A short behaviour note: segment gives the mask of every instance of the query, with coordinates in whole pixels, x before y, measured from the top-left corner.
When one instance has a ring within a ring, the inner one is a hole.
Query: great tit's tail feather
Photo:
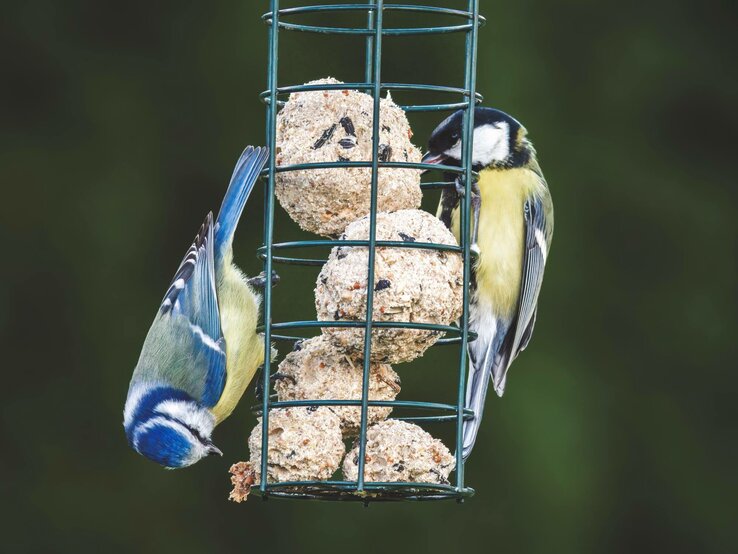
[[[471,309],[470,330],[477,334],[476,340],[470,342],[468,347],[469,359],[469,373],[467,384],[465,408],[470,409],[474,412],[474,418],[464,422],[463,431],[463,458],[466,459],[470,454],[474,446],[481,422],[488,388],[491,381],[501,383],[495,389],[500,397],[504,391],[504,370],[509,363],[509,358],[504,347],[508,326],[505,321],[498,318],[489,310],[482,310],[478,305]]]
[[[236,165],[217,217],[215,231],[216,257],[221,257],[226,249],[230,246],[238,223],[246,203],[259,175],[267,160],[269,151],[267,147],[256,147],[248,146],[241,155]]]

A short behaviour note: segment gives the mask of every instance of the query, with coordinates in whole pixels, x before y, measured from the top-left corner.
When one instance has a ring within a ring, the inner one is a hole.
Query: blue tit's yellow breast
[[[481,202],[478,241],[480,255],[475,265],[476,283],[476,298],[478,303],[490,306],[498,316],[507,317],[514,315],[517,306],[521,283],[525,237],[524,204],[527,198],[540,190],[542,185],[539,177],[532,171],[522,168],[513,169],[485,169],[480,172],[479,188],[481,196]],[[454,215],[453,223],[454,231],[458,238],[459,216],[458,211]]]
[[[217,404],[211,410],[218,423],[230,415],[240,400],[246,388],[264,359],[264,347],[262,338],[255,332],[258,320],[260,299],[246,282],[245,276],[234,266],[225,262],[223,273],[219,278],[217,289],[222,330],[226,343],[226,381],[223,393]]]

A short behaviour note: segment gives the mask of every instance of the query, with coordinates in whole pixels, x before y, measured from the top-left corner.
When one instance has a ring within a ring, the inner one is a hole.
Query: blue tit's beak
[[[208,455],[210,456],[214,455],[218,455],[222,457],[223,455],[222,451],[218,448],[212,443],[207,444],[208,451]]]
[[[431,152],[427,152],[422,158],[421,163],[437,165],[443,163],[448,157],[444,154],[435,154]],[[421,173],[426,173],[430,169],[424,169]]]

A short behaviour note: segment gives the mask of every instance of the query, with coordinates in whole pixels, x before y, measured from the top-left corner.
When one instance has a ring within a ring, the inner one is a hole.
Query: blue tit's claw
[[[255,388],[255,396],[259,402],[263,401],[263,365],[259,370],[259,372]],[[293,376],[279,372],[276,372],[270,375],[270,383],[272,386],[278,381],[285,380],[289,380],[294,385],[296,384],[296,380]]]
[[[255,382],[254,393],[256,398],[259,402],[263,401],[263,381],[262,377],[263,373],[263,366],[261,366],[257,369],[257,373],[255,375]]]
[[[258,276],[248,279],[247,281],[250,286],[257,288],[262,288],[262,289],[266,286],[267,282],[265,273],[261,272]],[[280,279],[279,275],[272,269],[271,285],[275,286],[279,283]]]

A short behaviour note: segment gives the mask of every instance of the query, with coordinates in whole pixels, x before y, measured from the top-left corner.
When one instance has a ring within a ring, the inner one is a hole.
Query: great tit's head
[[[497,109],[479,107],[475,108],[472,163],[475,168],[492,166],[513,167],[524,164],[528,160],[530,146],[525,138],[526,130],[516,119]],[[423,159],[423,163],[461,165],[463,124],[464,111],[459,110],[440,123],[432,133],[428,143],[429,148]]]
[[[190,466],[206,456],[223,454],[213,443],[210,437],[215,423],[213,415],[205,408],[179,391],[167,388],[157,388],[146,392],[138,398],[129,396],[124,415],[124,426],[131,446],[141,455],[167,468],[174,469]]]

